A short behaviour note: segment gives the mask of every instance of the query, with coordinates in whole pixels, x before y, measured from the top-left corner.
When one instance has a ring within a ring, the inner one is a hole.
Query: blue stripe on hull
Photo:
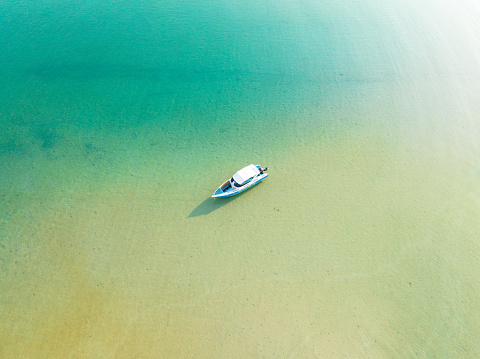
[[[268,174],[264,173],[263,177],[262,177],[247,185],[239,190],[230,192],[230,191],[225,193],[220,188],[211,196],[214,198],[224,198],[233,196],[243,192],[254,186],[259,183],[263,180],[268,177]]]

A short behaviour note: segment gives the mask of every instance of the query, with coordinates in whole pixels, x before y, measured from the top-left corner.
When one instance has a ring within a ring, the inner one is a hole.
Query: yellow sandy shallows
[[[3,275],[2,329],[11,339],[1,349],[4,357],[41,357],[61,355],[67,357],[194,357],[332,357],[341,356],[402,357],[411,355],[418,348],[430,356],[443,352],[453,329],[457,354],[470,352],[475,341],[470,328],[477,328],[479,291],[474,287],[478,264],[479,202],[478,179],[462,170],[462,164],[448,166],[421,149],[390,144],[382,135],[359,131],[295,148],[291,155],[271,165],[270,179],[236,199],[221,203],[208,198],[212,188],[204,188],[194,195],[184,195],[179,187],[169,194],[150,182],[129,189],[129,182],[93,193],[79,194],[71,207],[38,214],[32,220],[16,218],[26,240],[5,263],[7,270]]]

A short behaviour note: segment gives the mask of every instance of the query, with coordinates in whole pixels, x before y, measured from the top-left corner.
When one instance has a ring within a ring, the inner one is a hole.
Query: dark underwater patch
[[[0,155],[13,155],[22,154],[26,151],[25,150],[22,144],[12,139],[10,139],[2,143],[0,143]]]
[[[92,63],[76,63],[54,64],[45,63],[31,68],[26,72],[32,74],[46,80],[70,79],[79,80],[92,80],[116,78],[132,78],[145,77],[157,80],[165,75],[161,68],[138,66],[123,65]]]
[[[55,129],[50,125],[40,125],[35,127],[33,131],[33,135],[36,139],[40,141],[41,148],[46,150],[48,149],[52,149],[58,141],[59,137]]]

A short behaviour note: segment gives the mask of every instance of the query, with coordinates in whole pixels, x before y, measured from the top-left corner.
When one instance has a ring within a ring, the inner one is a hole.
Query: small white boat
[[[243,168],[236,173],[228,180],[221,185],[214,193],[211,197],[214,198],[218,198],[229,197],[240,193],[252,187],[260,182],[268,176],[268,174],[264,172],[269,168],[263,168],[258,165],[252,164]]]

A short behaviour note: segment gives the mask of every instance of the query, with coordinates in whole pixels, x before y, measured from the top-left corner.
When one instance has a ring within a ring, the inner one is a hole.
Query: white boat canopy
[[[246,180],[259,174],[260,172],[258,168],[254,165],[252,164],[248,166],[243,168],[233,175],[233,179],[239,184],[242,185],[244,184]]]

